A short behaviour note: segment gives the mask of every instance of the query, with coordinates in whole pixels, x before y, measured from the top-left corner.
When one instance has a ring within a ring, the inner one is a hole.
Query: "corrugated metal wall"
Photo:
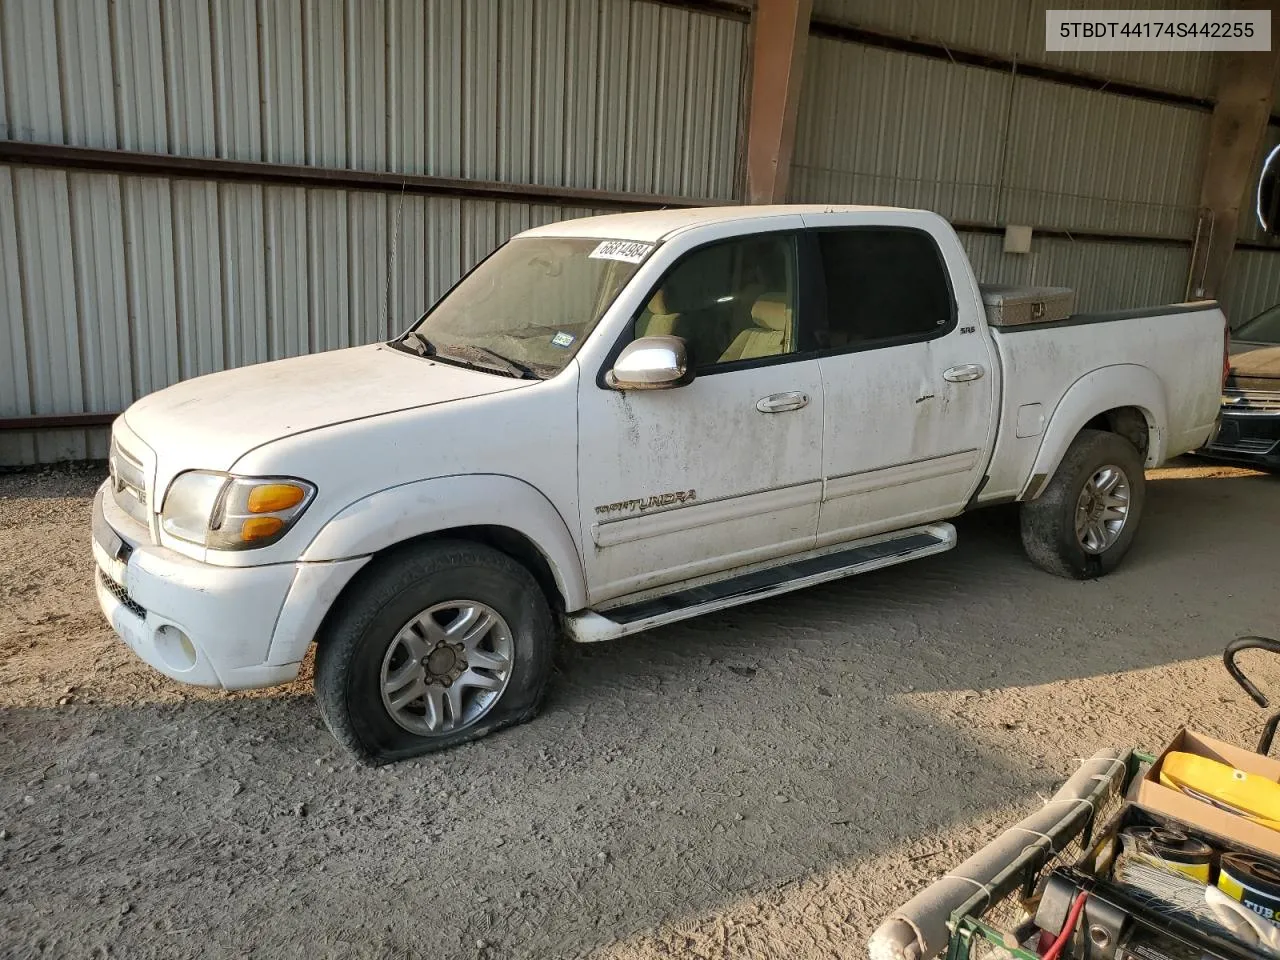
[[[796,200],[889,203],[933,209],[953,219],[991,224],[1030,223],[1040,227],[1187,237],[1193,232],[1209,121],[1207,112],[1080,89],[991,70],[825,38],[810,41],[793,164],[792,195]]]
[[[506,202],[175,180],[0,167],[0,209],[15,210],[15,218],[0,217],[0,287],[11,323],[0,359],[0,399],[7,416],[40,413],[120,410],[135,398],[179,380],[238,365],[369,342],[403,328],[462,273],[506,237],[532,225],[594,213],[588,209]],[[104,456],[102,431],[60,431],[34,435],[3,434],[4,462],[27,462]],[[397,242],[394,269],[388,274],[392,239]]]
[[[167,154],[732,200],[738,191],[748,32],[744,21],[637,0],[0,0],[0,138]],[[113,410],[176,380],[233,365],[376,340],[424,308],[468,266],[523,226],[587,212],[554,206],[339,190],[0,167],[0,417]],[[810,41],[790,192],[796,200],[890,203],[934,209],[960,222],[1177,239],[1181,244],[1108,242],[1037,236],[1031,255],[1004,255],[999,236],[973,231],[963,236],[983,280],[1074,285],[1084,310],[1182,298],[1210,115],[1205,110],[1068,86],[1002,71],[814,36]],[[1212,95],[1216,60],[1208,55],[1043,53],[1043,12],[1059,0],[995,0],[991,2],[815,0],[814,16],[1017,61],[1061,67],[1195,97]],[[1227,308],[1239,317],[1280,299],[1274,252],[1241,251],[1233,262]],[[0,464],[102,455],[101,432],[0,436]],[[398,254],[384,308],[391,246]],[[1248,216],[1240,237],[1258,239]]]
[[[0,0],[0,138],[175,154],[723,199],[734,197],[747,38],[746,23],[633,0],[12,0]],[[245,363],[368,342],[405,326],[475,261],[524,227],[594,211],[530,204],[0,167],[0,417],[119,410],[137,397],[181,379]],[[104,456],[104,430],[0,435],[0,465]],[[397,246],[389,308],[384,309],[390,249]]]
[[[1170,245],[1139,245],[1114,242],[1045,238],[1036,242],[1031,254],[1014,256],[1003,253],[1003,236],[962,232],[961,237],[979,278],[985,282],[1025,285],[1069,286],[1077,291],[1076,310],[1085,312],[1128,308],[1181,301],[1184,297],[1186,276],[1190,266],[1190,248]]]
[[[1227,288],[1221,302],[1229,320],[1233,327],[1280,302],[1280,251],[1248,249],[1237,249],[1233,254],[1229,267]]]
[[[1070,87],[984,68],[966,66],[832,40],[812,40],[796,152],[796,198],[901,203],[937,209],[955,219],[1000,225],[1019,222],[1045,228],[1152,235],[1188,240],[1193,237],[1210,117],[1207,111]],[[875,0],[814,0],[814,18],[1026,63],[1057,67],[1191,97],[1212,98],[1218,61],[1212,53],[1045,52],[1043,34],[1046,9],[1096,9],[1094,0],[992,0],[980,4],[938,0],[886,3]],[[1031,255],[1004,255],[998,238],[976,233],[965,237],[982,278],[1008,282],[1030,280],[1075,286],[1084,310],[1182,298],[1189,268],[1189,251],[1173,247],[1037,238]],[[1280,250],[1240,249],[1234,254],[1222,303],[1234,323],[1280,301]],[[1254,216],[1252,189],[1240,216],[1239,239],[1255,243],[1263,241]],[[1280,127],[1271,126],[1249,182],[1255,185],[1264,155],[1280,143]],[[1131,0],[1126,9],[1166,9],[1162,0]],[[1177,4],[1180,9],[1211,9],[1221,5],[1208,0]]]
[[[1188,238],[1194,230],[1202,174],[1207,151],[1210,113],[1021,77],[1013,83],[1013,105],[1006,142],[1007,164],[998,222],[1030,223],[1041,227]]]
[[[928,208],[955,219],[988,221],[994,218],[1009,103],[1007,79],[998,73],[830,39],[810,38],[798,117],[790,193],[796,201],[865,202]]]
[[[149,0],[3,0],[0,6],[0,65],[13,88],[6,91],[0,138],[210,157],[712,198],[733,197],[747,27],[743,22],[635,0]]]
[[[1031,255],[1006,255],[988,234],[969,238],[983,254],[975,263],[982,280],[1019,278],[1078,287],[1081,308],[1101,309],[1183,298],[1211,116],[1205,110],[1075,87],[1014,73],[817,36],[810,41],[795,150],[791,195],[799,201],[888,203],[934,209],[955,221],[999,227],[1015,222],[1043,230],[1179,239],[1188,247],[1035,238]],[[820,12],[864,26],[923,36],[1004,55],[1018,54],[1029,21],[1043,29],[1043,10],[1022,0],[1003,0],[973,17],[973,4],[865,4],[860,0],[819,0]]]
[[[890,34],[915,38],[1000,57],[1089,73],[1097,76],[1200,97],[1212,97],[1217,64],[1213,53],[1187,53],[1174,57],[1158,53],[1045,51],[1045,14],[1047,10],[1099,9],[1108,5],[1089,0],[914,0],[908,3],[879,0],[813,0],[813,18],[852,24]],[[1171,7],[1167,0],[1125,0],[1124,10],[1209,9],[1222,7],[1211,0],[1181,0]]]

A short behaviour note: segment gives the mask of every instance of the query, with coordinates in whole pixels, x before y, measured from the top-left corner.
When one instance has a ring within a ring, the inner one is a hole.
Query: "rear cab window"
[[[812,235],[825,282],[826,310],[816,317],[812,335],[820,350],[838,352],[863,349],[934,338],[951,330],[955,323],[955,306],[949,275],[940,250],[932,236],[923,230],[907,227],[872,226],[816,229]]]

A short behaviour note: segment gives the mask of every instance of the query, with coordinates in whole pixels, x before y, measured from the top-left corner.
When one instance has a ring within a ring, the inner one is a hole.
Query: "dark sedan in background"
[[[1208,445],[1200,453],[1218,459],[1235,461],[1271,470],[1280,470],[1280,305],[1275,305],[1231,331],[1230,368],[1223,391],[1223,404],[1219,429]]]

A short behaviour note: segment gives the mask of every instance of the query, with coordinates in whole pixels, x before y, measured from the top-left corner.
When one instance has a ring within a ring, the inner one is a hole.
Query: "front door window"
[[[676,335],[684,339],[699,375],[751,362],[786,356],[797,351],[796,282],[797,271],[794,235],[790,234],[766,234],[712,244],[690,252],[668,272],[634,321],[634,336]]]

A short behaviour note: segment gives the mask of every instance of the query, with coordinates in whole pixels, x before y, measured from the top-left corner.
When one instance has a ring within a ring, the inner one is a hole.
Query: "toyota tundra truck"
[[[1204,444],[1218,417],[1226,323],[1215,302],[1003,322],[989,310],[957,235],[943,218],[925,211],[851,206],[758,206],[615,214],[525,230],[492,253],[394,341],[249,366],[186,381],[138,400],[114,422],[109,476],[94,500],[92,534],[98,600],[115,631],[148,665],[181,682],[235,690],[288,683],[315,644],[315,698],[334,737],[367,764],[435,751],[532,717],[544,695],[557,639],[596,642],[952,549],[955,516],[986,505],[1020,502],[1023,545],[1032,563],[1060,577],[1093,578],[1113,571],[1132,543],[1144,510],[1144,469]]]

